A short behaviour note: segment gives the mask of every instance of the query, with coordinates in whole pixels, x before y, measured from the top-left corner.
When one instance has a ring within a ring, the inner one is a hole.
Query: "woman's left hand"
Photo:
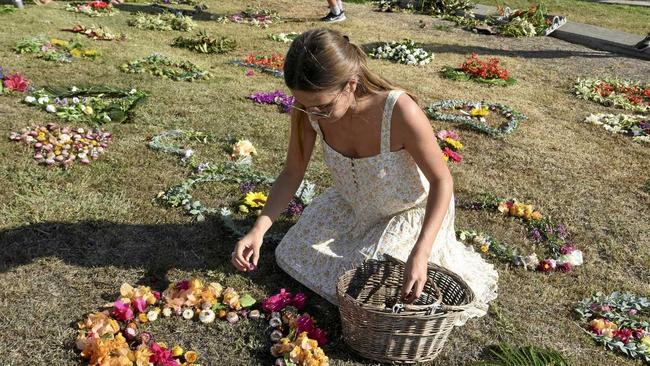
[[[428,256],[416,253],[411,253],[406,264],[404,277],[404,281],[401,292],[402,299],[406,303],[411,303],[417,299],[422,293],[427,280]]]

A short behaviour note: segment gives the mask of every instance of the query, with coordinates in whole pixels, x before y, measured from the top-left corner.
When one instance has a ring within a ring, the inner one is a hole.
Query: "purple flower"
[[[287,113],[289,112],[295,102],[295,97],[287,95],[282,91],[280,90],[276,90],[272,92],[259,92],[251,94],[248,98],[256,103],[261,104],[268,104],[266,105],[274,104],[280,107],[282,112]]]
[[[241,183],[239,189],[241,193],[247,193],[255,190],[257,186],[255,183],[249,182],[243,182],[245,183]]]
[[[539,229],[538,228],[534,228],[531,232],[531,237],[536,241],[541,241],[542,237],[542,235]]]
[[[644,130],[650,130],[650,122],[641,122],[639,125],[640,128]]]
[[[198,174],[202,174],[205,170],[209,168],[209,163],[201,163],[196,167],[196,171]]]
[[[568,236],[569,235],[565,225],[561,224],[558,224],[555,229],[555,232],[559,239],[563,240],[567,240],[566,239]]]
[[[290,216],[297,216],[301,215],[304,209],[304,206],[295,198],[293,198],[290,202],[286,211],[287,215]]]
[[[3,69],[0,65],[0,80],[2,80],[4,78]]]
[[[575,248],[569,245],[564,245],[566,246],[561,247],[560,252],[564,255],[568,255],[575,251]]]

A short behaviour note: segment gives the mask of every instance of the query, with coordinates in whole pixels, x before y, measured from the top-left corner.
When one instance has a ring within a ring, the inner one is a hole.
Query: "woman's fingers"
[[[406,302],[408,298],[408,296],[411,292],[414,284],[414,280],[412,278],[408,277],[405,281],[402,288],[401,292],[401,296]]]

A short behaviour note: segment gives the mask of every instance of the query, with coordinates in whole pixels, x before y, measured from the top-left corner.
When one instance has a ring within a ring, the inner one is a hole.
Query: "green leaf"
[[[246,294],[240,297],[240,302],[241,306],[245,308],[253,305],[257,302],[256,301],[250,294]]]

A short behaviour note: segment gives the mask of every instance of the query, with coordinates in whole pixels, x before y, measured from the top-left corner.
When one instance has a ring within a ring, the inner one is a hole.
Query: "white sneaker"
[[[335,15],[331,12],[327,15],[324,17],[320,20],[328,23],[332,23],[339,22],[346,20],[346,18],[345,14],[342,10],[339,15]]]

